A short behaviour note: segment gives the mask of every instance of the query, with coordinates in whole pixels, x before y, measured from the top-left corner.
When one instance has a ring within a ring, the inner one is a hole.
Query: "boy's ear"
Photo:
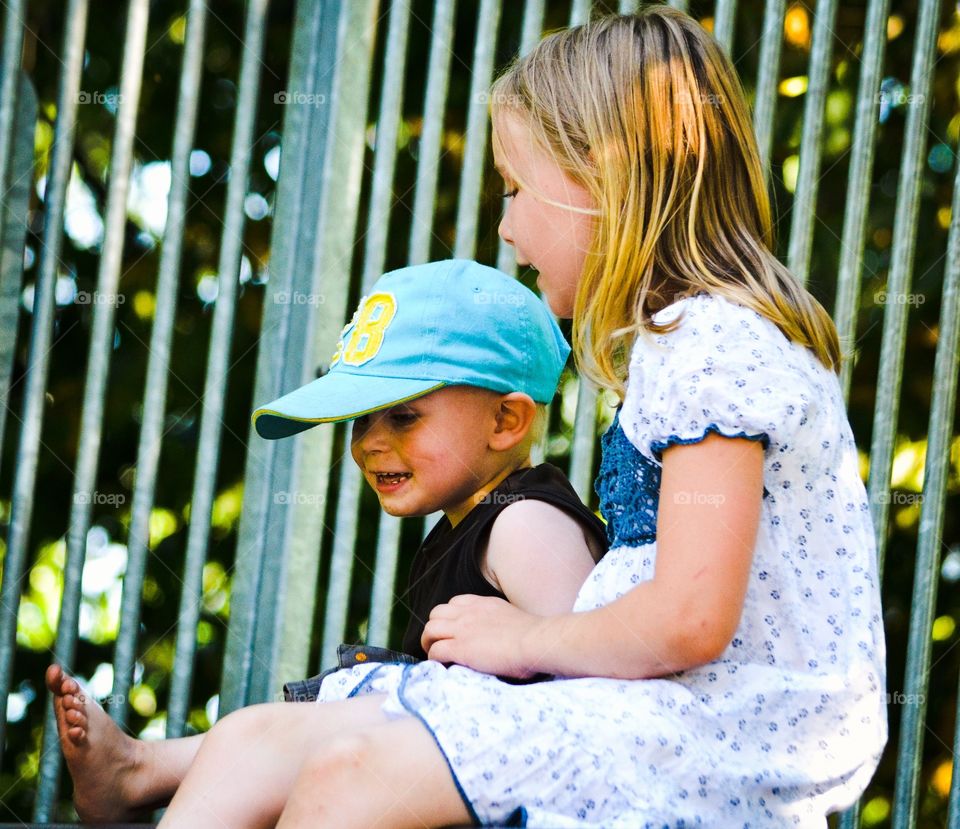
[[[524,440],[533,425],[536,415],[536,404],[529,395],[519,392],[513,392],[501,396],[497,404],[496,415],[496,426],[490,437],[490,448],[499,451],[505,451],[513,448]]]

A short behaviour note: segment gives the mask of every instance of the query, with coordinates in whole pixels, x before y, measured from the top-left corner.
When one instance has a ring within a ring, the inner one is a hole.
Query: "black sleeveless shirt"
[[[432,609],[457,595],[470,594],[507,598],[484,577],[481,569],[482,557],[493,522],[505,508],[516,501],[531,499],[547,502],[561,509],[580,523],[587,535],[595,539],[603,552],[608,548],[604,523],[584,505],[564,474],[556,467],[547,462],[534,467],[519,469],[510,475],[480,503],[476,505],[455,528],[444,515],[430,532],[416,553],[411,569],[407,591],[400,599],[411,608],[411,617],[403,641],[403,652],[426,659],[426,655],[421,646],[421,636]]]

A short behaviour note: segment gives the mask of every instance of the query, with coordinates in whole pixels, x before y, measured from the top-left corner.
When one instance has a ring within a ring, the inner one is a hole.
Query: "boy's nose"
[[[371,415],[364,419],[364,423],[355,422],[353,427],[352,442],[354,451],[358,451],[364,455],[384,450],[386,446],[386,430],[383,424],[383,416]]]

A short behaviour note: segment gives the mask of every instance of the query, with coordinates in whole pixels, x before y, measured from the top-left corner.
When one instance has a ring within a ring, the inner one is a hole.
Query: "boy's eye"
[[[407,411],[408,412],[396,412],[391,414],[391,420],[396,424],[402,426],[413,424],[417,420],[417,416],[415,413]]]

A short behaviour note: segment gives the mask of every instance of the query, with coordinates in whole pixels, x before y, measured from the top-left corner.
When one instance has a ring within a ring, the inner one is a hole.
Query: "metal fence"
[[[501,0],[415,2],[411,0],[297,0],[283,104],[282,159],[274,206],[269,271],[251,404],[272,399],[312,378],[327,358],[357,287],[367,288],[388,265],[388,235],[401,226],[409,264],[434,258],[438,250],[460,257],[477,256],[484,180],[490,176],[486,94],[505,44],[527,51],[550,18],[577,24],[591,13],[591,2],[502,4]],[[346,632],[361,501],[361,479],[351,463],[339,463],[340,432],[324,427],[287,441],[263,442],[250,432],[239,521],[219,712],[273,697],[282,680],[313,673],[309,632],[322,603],[321,665],[329,665]],[[39,487],[38,470],[67,200],[90,8],[89,0],[68,0],[57,58],[59,78],[42,198],[43,226],[25,343],[16,340],[25,286],[24,244],[34,173],[38,104],[30,78],[19,69],[29,2],[4,0],[2,65],[0,69],[0,178],[3,193],[0,254],[0,447],[7,424],[16,432],[0,599],[0,702],[6,707],[16,673],[18,610],[33,556],[29,527]],[[829,93],[836,62],[838,2],[721,1],[690,4],[728,51],[753,54],[758,74],[749,78],[761,155],[769,165],[785,80],[780,70],[785,31],[805,21],[808,39],[802,124],[789,209],[787,263],[805,282],[811,272],[814,232],[828,230],[840,251],[835,283],[834,317],[845,345],[856,343],[864,295],[863,277],[878,125],[892,93],[884,85],[885,50],[891,35],[890,0],[867,0],[857,49],[844,57],[859,78],[850,125],[847,199],[841,228],[825,228],[817,219]],[[203,573],[209,546],[246,219],[245,209],[268,19],[268,0],[247,2],[229,164],[195,464],[166,734],[182,735],[190,708]],[[172,133],[170,174],[126,545],[127,560],[114,656],[110,714],[124,724],[141,641],[141,599],[151,558],[151,532],[178,302],[192,149],[195,145],[206,30],[217,4],[184,0],[183,56]],[[70,667],[76,658],[83,575],[97,488],[119,284],[124,272],[125,228],[142,80],[148,67],[149,0],[129,0],[96,281],[100,302],[91,303],[88,359],[68,521],[61,607],[53,658]],[[934,621],[951,462],[958,356],[958,276],[960,272],[960,186],[954,185],[944,261],[928,427],[903,693],[919,702],[902,708],[893,801],[893,826],[916,824]],[[932,150],[929,118],[940,31],[952,4],[920,0],[904,20],[913,39],[909,95],[895,103],[905,113],[869,452],[869,492],[882,564],[889,536],[892,476],[907,338],[924,176]],[[389,636],[402,523],[383,515],[377,528],[367,639],[384,644]],[[434,226],[442,160],[450,151],[445,122],[452,80],[469,84],[460,155],[454,239],[438,239]],[[599,403],[594,388],[576,384],[568,471],[579,492],[588,499],[594,467]],[[33,820],[50,820],[57,800],[61,762],[48,699]],[[399,208],[394,187],[398,148],[411,107],[420,114],[415,181],[410,210]],[[281,494],[335,494],[330,550],[322,546],[326,515],[314,499]],[[403,100],[412,61],[425,63],[425,83],[415,102]],[[412,54],[409,23],[420,15],[430,31],[424,54]],[[473,54],[457,51],[454,24],[469,11]],[[762,21],[756,43],[736,44],[739,21],[748,15]],[[960,826],[960,777],[953,765],[949,825]],[[514,271],[512,253],[501,244],[494,258],[503,270]],[[329,556],[325,597],[318,594],[322,547]],[[371,170],[363,168],[371,124],[376,126]],[[853,362],[843,368],[843,389],[850,390]],[[858,811],[850,810],[840,824],[858,826]],[[322,302],[292,302],[297,297],[322,297]]]

